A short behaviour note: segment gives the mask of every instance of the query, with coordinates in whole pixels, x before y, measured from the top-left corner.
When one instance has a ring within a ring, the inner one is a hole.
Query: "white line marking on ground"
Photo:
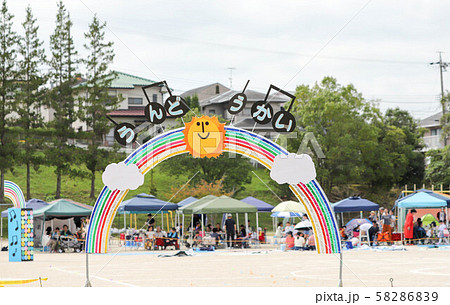
[[[90,276],[90,278],[94,278],[100,280],[112,283],[116,283],[122,285],[132,287],[139,287],[137,286],[132,284],[119,281],[105,278],[97,276]],[[80,276],[85,277],[85,274],[79,272],[66,270],[56,267],[52,267],[52,269],[63,272],[71,274],[75,274]]]

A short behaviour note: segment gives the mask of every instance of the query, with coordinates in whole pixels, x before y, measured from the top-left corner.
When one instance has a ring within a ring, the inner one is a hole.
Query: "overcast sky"
[[[428,64],[438,59],[437,51],[443,51],[444,60],[450,61],[450,17],[450,1],[418,1],[416,0],[392,1],[373,0],[366,6],[368,0],[350,1],[337,1],[301,0],[256,1],[234,0],[220,1],[80,0],[65,1],[74,23],[74,39],[81,57],[86,54],[82,47],[84,35],[95,12],[102,21],[108,22],[107,39],[114,41],[116,57],[112,69],[160,81],[167,80],[170,86],[179,92],[215,82],[229,86],[229,67],[237,68],[233,72],[233,88],[240,90],[248,79],[252,80],[248,88],[265,92],[271,83],[291,91],[299,84],[313,84],[326,76],[335,76],[341,84],[353,83],[367,99],[379,99],[381,110],[396,106],[408,110],[417,118],[423,118],[440,111],[439,96],[440,92],[439,71],[437,66],[432,67]],[[48,49],[49,35],[53,32],[56,12],[56,0],[41,0],[37,1],[9,0],[7,5],[14,15],[17,29],[24,18],[25,7],[30,3],[40,26],[40,34]],[[444,87],[450,89],[450,73],[444,73]]]

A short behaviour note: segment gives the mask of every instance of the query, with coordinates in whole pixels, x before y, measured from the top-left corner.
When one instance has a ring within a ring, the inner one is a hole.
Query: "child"
[[[446,243],[448,243],[448,239],[449,233],[448,229],[442,220],[439,221],[440,224],[438,228],[438,236],[439,240],[438,244],[442,244],[442,240],[443,241]]]
[[[305,238],[303,237],[303,233],[299,232],[297,232],[294,243],[294,246],[293,250],[304,250],[305,242]]]
[[[293,235],[291,231],[289,231],[288,233],[287,231],[286,244],[286,250],[290,250],[294,248],[295,242]]]

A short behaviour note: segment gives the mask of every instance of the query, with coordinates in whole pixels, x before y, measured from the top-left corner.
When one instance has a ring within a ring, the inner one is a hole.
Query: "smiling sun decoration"
[[[184,140],[186,144],[186,150],[194,157],[199,157],[201,158],[206,157],[210,158],[212,157],[216,158],[222,154],[224,148],[225,134],[224,124],[219,122],[217,117],[202,116],[201,118],[193,117],[191,122],[185,124],[185,128],[183,132],[185,136]]]

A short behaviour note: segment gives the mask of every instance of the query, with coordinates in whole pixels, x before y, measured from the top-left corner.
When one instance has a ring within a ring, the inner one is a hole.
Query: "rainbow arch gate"
[[[341,247],[339,233],[334,215],[328,200],[320,185],[315,179],[307,184],[300,183],[295,185],[290,185],[290,189],[304,206],[312,223],[318,253],[341,253]],[[92,212],[86,239],[86,253],[106,253],[111,225],[120,204],[129,191],[110,190],[106,185],[98,196]],[[146,142],[127,157],[123,163],[128,164],[136,164],[144,175],[157,165],[165,160],[188,152],[185,146],[183,128],[168,131]],[[287,151],[277,144],[257,134],[231,126],[225,126],[225,146],[224,151],[246,156],[258,162],[270,170],[275,156],[282,154],[287,155]]]

